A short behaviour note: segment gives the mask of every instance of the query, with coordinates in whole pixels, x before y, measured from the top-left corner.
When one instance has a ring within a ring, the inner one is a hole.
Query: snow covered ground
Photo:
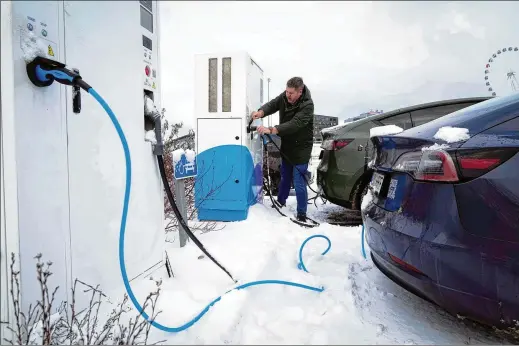
[[[266,200],[265,205],[253,206],[246,221],[227,224],[223,230],[204,234],[198,237],[209,251],[242,283],[254,280],[275,279],[294,281],[313,286],[325,286],[325,291],[321,293],[285,286],[259,286],[229,293],[192,327],[177,334],[167,333],[154,329],[152,336],[154,340],[167,340],[168,344],[423,344],[494,344],[503,342],[479,328],[474,328],[404,290],[385,277],[370,261],[361,257],[361,227],[340,227],[324,223],[328,214],[343,209],[332,205],[319,206],[319,211],[313,205],[309,206],[309,215],[323,223],[318,228],[304,229],[279,215]],[[234,286],[233,282],[207,258],[199,258],[203,253],[190,242],[185,248],[168,248],[169,258],[176,277],[164,281],[159,306],[162,312],[157,321],[169,326],[180,326],[197,314],[211,301]],[[326,247],[326,241],[318,238],[310,241],[305,248],[304,257],[309,274],[297,269],[299,246],[311,234],[327,235],[333,243],[328,255],[320,256]],[[140,297],[153,289],[150,281],[131,284]],[[295,198],[291,197],[288,208],[295,210]]]

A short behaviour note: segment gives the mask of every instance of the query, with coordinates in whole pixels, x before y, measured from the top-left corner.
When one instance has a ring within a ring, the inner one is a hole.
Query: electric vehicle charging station
[[[260,66],[245,52],[226,52],[195,55],[195,122],[198,177],[195,186],[195,200],[199,220],[228,221],[239,221],[247,218],[249,206],[262,201],[262,190],[263,148],[261,138],[257,133],[246,133],[251,112],[258,109],[264,103],[264,73]],[[262,125],[262,118],[254,121],[255,126]]]
[[[132,154],[132,191],[129,206],[124,247],[127,272],[130,281],[164,269],[165,239],[163,220],[163,189],[152,146],[145,138],[145,132],[153,127],[144,117],[144,95],[152,99],[159,109],[161,80],[159,64],[159,6],[157,1],[124,2],[116,1],[2,1],[1,123],[1,188],[2,212],[0,242],[0,257],[1,321],[12,320],[12,307],[9,301],[11,252],[15,254],[17,265],[21,270],[21,307],[24,312],[41,297],[35,271],[35,256],[41,252],[44,262],[53,261],[49,287],[59,286],[56,302],[70,299],[70,290],[76,278],[94,286],[99,285],[108,295],[122,287],[118,250],[122,203],[125,187],[125,160],[117,134],[102,108],[83,90],[56,83],[44,88],[38,88],[29,80],[26,64],[38,55],[73,66],[104,96],[118,116]],[[77,296],[78,304],[89,297]]]

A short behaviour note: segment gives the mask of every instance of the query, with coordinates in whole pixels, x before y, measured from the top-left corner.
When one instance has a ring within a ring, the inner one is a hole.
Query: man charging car
[[[278,208],[284,207],[290,191],[291,184],[293,179],[297,202],[297,220],[301,222],[307,222],[307,204],[308,196],[306,176],[311,156],[313,141],[313,134],[314,104],[309,90],[300,77],[293,77],[287,81],[285,91],[261,107],[251,115],[253,119],[259,119],[279,112],[279,125],[272,127],[259,126],[256,131],[261,134],[269,134],[278,135],[281,139],[282,162],[281,167],[281,178],[276,203]]]

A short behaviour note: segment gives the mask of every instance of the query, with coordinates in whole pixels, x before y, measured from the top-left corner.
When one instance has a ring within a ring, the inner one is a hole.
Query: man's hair
[[[287,82],[286,86],[289,88],[295,88],[293,89],[299,90],[303,88],[304,87],[304,83],[302,78],[300,77],[291,77]]]

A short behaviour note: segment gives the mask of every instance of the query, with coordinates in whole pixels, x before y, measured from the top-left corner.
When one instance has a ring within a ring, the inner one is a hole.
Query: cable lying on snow
[[[110,118],[119,136],[124,151],[126,163],[126,183],[120,232],[119,251],[119,256],[121,271],[126,290],[130,298],[135,307],[144,318],[155,327],[166,332],[180,332],[187,329],[200,320],[203,315],[205,315],[214,304],[221,300],[222,296],[218,297],[211,302],[197,315],[192,319],[181,326],[177,327],[171,327],[163,325],[155,321],[145,312],[135,296],[131,288],[126,271],[124,256],[124,239],[129,200],[131,185],[131,158],[129,148],[123,131],[114,113],[102,98],[90,87],[89,92],[99,103],[103,107]],[[197,246],[235,282],[236,282],[230,273],[213,258],[198,239],[194,235],[181,215],[175,202],[165,172],[164,163],[162,155],[157,155],[157,159],[162,178],[169,201],[177,217],[179,222],[184,228],[189,236]],[[261,280],[246,283],[239,285],[228,291],[224,295],[233,291],[255,286],[269,284],[285,285],[318,292],[322,292],[325,289],[321,287],[315,287],[293,282],[280,280]],[[305,268],[302,259],[302,248],[308,241],[304,241],[300,251],[300,265]],[[328,240],[329,244],[328,248],[323,254],[329,251],[332,242],[325,236],[319,236]]]
[[[183,331],[191,327],[203,317],[215,303],[221,300],[223,295],[218,297],[209,303],[202,311],[189,321],[178,327],[172,327],[163,325],[154,320],[145,312],[135,296],[131,288],[126,271],[124,256],[124,239],[129,200],[131,185],[131,158],[129,148],[123,131],[115,115],[106,102],[90,87],[89,92],[99,103],[103,107],[110,118],[119,136],[125,156],[126,164],[126,182],[120,231],[119,252],[119,258],[121,271],[127,293],[135,307],[143,317],[156,328],[166,332],[170,332],[174,333]],[[165,173],[164,162],[162,155],[157,155],[157,161],[168,199],[177,217],[179,222],[184,228],[186,232],[196,245],[236,283],[236,281],[228,271],[214,259],[201,243],[194,235],[181,215],[175,202]],[[236,290],[240,290],[250,287],[269,284],[283,285],[295,287],[317,292],[325,291],[323,287],[316,287],[290,281],[276,280],[261,280],[245,283],[237,286],[227,291],[224,295]],[[315,235],[304,241],[299,251],[300,261],[300,267],[307,271],[302,258],[302,252],[303,248],[310,239],[317,237],[325,238],[328,242],[328,247],[323,254],[327,253],[331,246],[331,242],[325,235]]]

